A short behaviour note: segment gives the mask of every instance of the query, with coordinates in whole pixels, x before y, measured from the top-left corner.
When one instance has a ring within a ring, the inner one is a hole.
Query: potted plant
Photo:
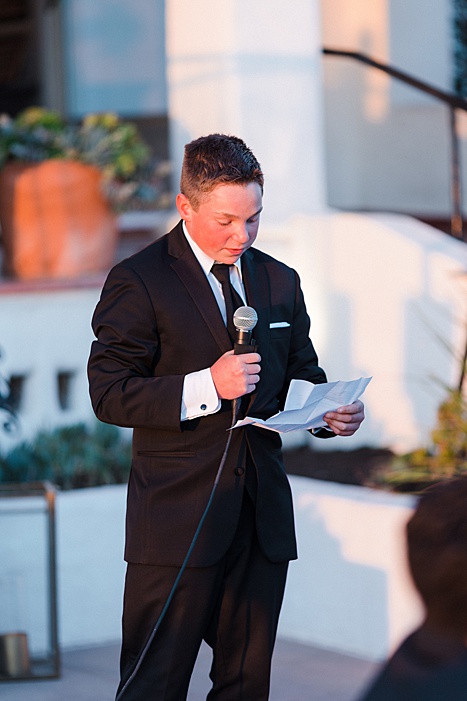
[[[0,218],[3,246],[3,270],[6,275],[24,279],[75,277],[108,269],[113,262],[117,236],[116,214],[130,204],[152,201],[154,207],[160,205],[162,174],[152,163],[149,150],[132,123],[123,123],[115,114],[98,114],[85,116],[79,124],[69,124],[57,112],[31,106],[13,119],[6,115],[0,116]]]

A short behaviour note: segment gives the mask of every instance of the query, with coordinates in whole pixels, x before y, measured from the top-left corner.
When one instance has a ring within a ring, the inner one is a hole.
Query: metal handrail
[[[354,51],[335,49],[324,47],[322,53],[328,56],[335,56],[352,59],[382,71],[394,78],[422,92],[431,96],[447,105],[450,110],[451,154],[451,232],[452,236],[463,240],[463,225],[461,201],[461,184],[459,138],[457,126],[456,109],[467,111],[467,99],[446,91],[441,90],[432,85],[396,68],[378,61],[365,54]]]

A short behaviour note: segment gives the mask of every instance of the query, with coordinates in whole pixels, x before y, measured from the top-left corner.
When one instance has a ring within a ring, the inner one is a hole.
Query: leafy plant
[[[114,113],[91,114],[84,117],[80,123],[68,123],[56,112],[39,107],[30,107],[13,119],[6,115],[0,116],[0,167],[12,160],[35,163],[50,159],[62,159],[75,160],[95,166],[101,170],[104,193],[113,206],[119,210],[137,205],[143,208],[148,206],[159,207],[168,205],[167,181],[168,167],[164,162],[156,163],[152,157],[149,148],[141,138],[134,124],[123,122]]]
[[[439,407],[437,417],[437,423],[431,435],[431,444],[429,448],[422,448],[395,459],[390,468],[379,476],[379,482],[397,491],[417,491],[432,483],[458,476],[467,472],[467,403],[462,393],[459,389],[449,391],[447,398]]]
[[[456,93],[461,96],[467,95],[467,72],[466,68],[467,64],[467,5],[465,0],[454,0],[453,5],[453,38],[454,50],[453,54],[454,64],[454,88]]]
[[[82,423],[47,431],[39,432],[32,442],[22,442],[5,455],[0,457],[0,483],[21,483],[47,480],[66,490],[70,489],[127,482],[131,458],[131,444],[125,438],[117,427],[99,422],[92,426]]]

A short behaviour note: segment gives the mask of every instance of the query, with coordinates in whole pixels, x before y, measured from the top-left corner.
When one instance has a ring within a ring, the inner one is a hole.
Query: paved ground
[[[277,643],[274,660],[270,701],[353,701],[377,668],[375,664],[367,661],[280,639]],[[58,680],[24,681],[0,682],[0,700],[5,701],[113,701],[116,688],[119,650],[118,644],[103,647],[65,651],[62,655],[62,674]],[[191,683],[188,701],[203,701],[209,688],[208,672],[210,663],[210,653],[208,647],[202,647]]]

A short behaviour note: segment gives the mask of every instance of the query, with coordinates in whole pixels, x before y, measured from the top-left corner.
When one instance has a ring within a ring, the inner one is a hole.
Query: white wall
[[[57,544],[59,611],[59,635],[63,646],[78,646],[120,640],[125,566],[123,559],[126,497],[126,485],[112,486],[59,493],[57,500]]]
[[[467,304],[467,247],[434,229],[408,217],[396,215],[378,215],[368,216],[346,213],[294,218],[282,229],[262,231],[261,245],[299,270],[312,323],[311,335],[329,380],[348,380],[363,376],[374,377],[363,396],[368,417],[354,437],[320,441],[304,436],[317,449],[346,449],[360,445],[386,446],[403,453],[427,442],[436,420],[437,407],[446,395],[446,387],[456,387],[460,373],[460,362],[466,342]]]
[[[24,376],[24,392],[19,412],[19,432],[11,435],[0,429],[0,451],[5,451],[18,441],[31,438],[39,429],[71,424],[91,417],[92,411],[87,388],[86,364],[92,339],[91,318],[99,297],[104,277],[88,282],[84,281],[57,283],[40,283],[36,284],[8,283],[0,285],[0,373],[5,379],[14,376]],[[73,373],[69,408],[64,411],[59,405],[57,378],[59,372]]]
[[[300,560],[291,564],[278,635],[315,645],[372,659],[382,659],[420,619],[421,608],[407,575],[405,563],[403,528],[414,502],[409,497],[292,476]],[[62,647],[100,644],[119,639],[125,566],[123,561],[125,486],[111,486],[57,493],[57,540],[59,639]],[[19,629],[27,632],[32,656],[43,650],[45,625],[43,576],[41,572],[43,533],[30,516],[12,513],[20,499],[0,499],[0,529],[9,536],[0,540],[1,575],[0,580],[0,634]]]
[[[126,494],[126,486],[98,488],[56,493],[56,519],[58,606],[58,626],[59,642],[63,646],[95,645],[119,639],[125,566],[123,560],[124,525]],[[14,498],[0,498],[0,526],[3,536],[0,545],[2,572],[0,576],[0,634],[18,631],[27,632],[29,652],[34,658],[49,651],[49,608],[47,532],[44,500],[40,497]]]
[[[317,0],[297,0],[292,4],[283,0],[270,0],[266,6],[259,0],[206,0],[202,3],[188,3],[184,0],[166,0],[167,27],[166,34],[171,152],[175,165],[174,182],[177,186],[184,144],[194,138],[213,132],[231,133],[242,137],[253,150],[266,174],[264,221],[278,224],[295,212],[310,213],[322,210],[325,205],[321,101],[321,75],[319,23],[319,5]]]
[[[298,560],[291,563],[280,624],[279,634],[313,645],[376,660],[384,658],[422,619],[422,606],[410,580],[405,555],[405,524],[413,509],[414,500],[410,496],[396,495],[348,485],[341,485],[298,477],[292,477],[299,555]]]
[[[345,209],[379,209],[434,216],[439,215],[450,216],[450,141],[448,108],[434,100],[380,72],[348,59],[323,57],[326,163],[329,205]],[[426,3],[421,0],[376,0],[370,4],[355,0],[327,0],[322,3],[322,43],[327,47],[364,53],[446,91],[453,90],[452,45],[452,3],[448,0],[439,0],[426,11]],[[462,139],[462,162],[467,155],[465,112],[459,115],[459,128]],[[467,193],[467,183],[463,182],[464,197]]]

